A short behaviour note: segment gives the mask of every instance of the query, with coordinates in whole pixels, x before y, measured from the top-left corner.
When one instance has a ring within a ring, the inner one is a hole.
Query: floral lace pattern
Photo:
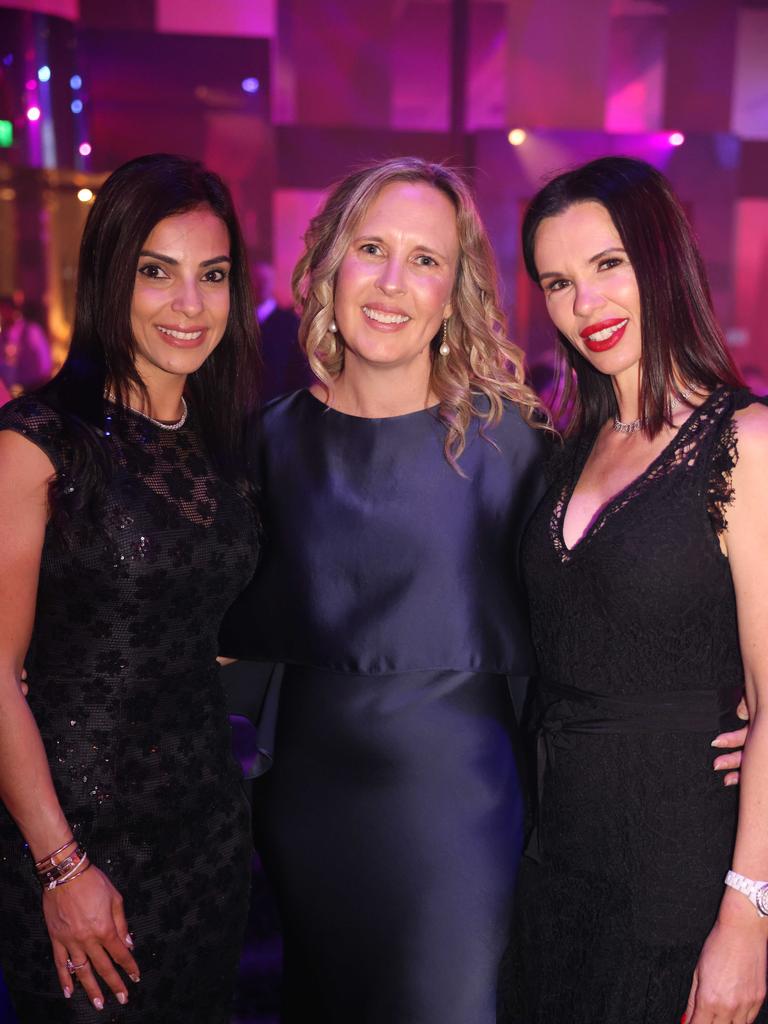
[[[229,1019],[229,1005],[247,907],[251,842],[248,809],[230,747],[229,726],[215,661],[218,629],[223,613],[253,573],[257,549],[256,521],[249,503],[214,474],[194,423],[193,408],[179,431],[166,431],[130,412],[109,434],[114,472],[96,522],[84,513],[74,516],[67,544],[49,524],[43,551],[35,626],[27,661],[32,685],[29,701],[42,735],[57,792],[67,817],[93,859],[124,895],[128,920],[136,936],[142,983],[131,991],[127,1011],[109,1000],[104,1014],[93,1010],[79,988],[67,1003],[61,998],[29,858],[15,824],[0,807],[0,959],[22,1021],[103,1022],[222,1024]],[[56,412],[33,397],[12,401],[0,413],[0,428],[22,433],[47,453],[62,484],[77,489],[68,437]]]
[[[567,507],[582,471],[592,449],[593,441],[581,441],[572,445],[569,476],[559,483],[559,493],[552,509],[549,526],[553,544],[563,563],[570,561],[575,551],[606,526],[610,520],[656,481],[682,468],[692,471],[705,459],[710,458],[707,482],[707,507],[715,532],[719,535],[726,527],[725,508],[732,499],[731,475],[736,459],[736,429],[732,417],[724,421],[724,416],[734,408],[734,394],[722,388],[714,392],[689,417],[669,443],[647,468],[603,506],[584,535],[571,550],[566,546],[563,538],[562,527]],[[560,456],[563,464],[567,464],[567,457]]]
[[[562,518],[590,448],[578,442],[561,450],[549,490],[531,521],[524,542],[523,557],[543,703],[556,686],[580,691],[579,699],[647,700],[660,712],[652,729],[619,732],[610,721],[591,733],[567,730],[579,707],[562,700],[561,731],[554,736],[543,780],[539,831],[542,853],[540,862],[524,857],[519,879],[515,938],[502,975],[503,1024],[593,1024],[597,1021],[650,1024],[681,1019],[697,957],[718,913],[723,878],[732,856],[738,797],[712,770],[711,741],[720,729],[736,727],[732,697],[743,685],[735,596],[729,565],[718,543],[733,496],[731,476],[738,459],[737,411],[757,400],[747,393],[719,387],[693,413],[646,471],[606,504],[580,542],[568,551],[562,539]],[[670,724],[663,711],[702,695],[723,713],[713,715],[711,732]]]

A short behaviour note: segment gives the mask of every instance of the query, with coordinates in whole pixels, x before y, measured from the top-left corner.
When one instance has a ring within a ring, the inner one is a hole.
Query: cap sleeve
[[[69,463],[68,452],[69,447],[60,414],[35,396],[24,396],[8,403],[0,408],[0,430],[11,430],[22,435],[39,447],[48,457],[52,463],[58,476],[62,476],[66,471]]]

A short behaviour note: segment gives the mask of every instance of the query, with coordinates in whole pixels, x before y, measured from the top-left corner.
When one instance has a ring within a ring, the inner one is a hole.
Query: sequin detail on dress
[[[256,523],[249,503],[213,473],[190,410],[188,423],[173,433],[132,414],[107,424],[115,469],[96,523],[82,513],[74,514],[67,543],[49,525],[43,552],[34,635],[27,661],[32,685],[29,701],[44,740],[60,802],[74,830],[123,895],[143,977],[125,1010],[108,998],[105,1013],[94,1011],[79,988],[68,1003],[60,995],[29,859],[14,823],[0,806],[0,959],[23,1023],[43,1020],[68,1024],[116,1020],[130,1024],[224,1024],[227,1020],[247,907],[250,853],[249,813],[230,746],[230,732],[216,665],[218,627],[224,612],[254,571],[257,548]],[[41,401],[27,397],[8,404],[0,413],[0,428],[22,433],[46,452],[56,469],[59,484],[77,490],[69,446],[58,415]]]

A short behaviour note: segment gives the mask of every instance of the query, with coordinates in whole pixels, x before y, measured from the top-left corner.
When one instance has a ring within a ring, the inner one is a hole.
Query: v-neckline
[[[649,463],[646,467],[598,508],[583,533],[571,547],[567,545],[564,535],[564,525],[568,509],[586,464],[593,450],[600,432],[599,428],[590,439],[578,442],[571,466],[570,478],[563,487],[553,510],[554,542],[562,563],[568,563],[595,534],[617,505],[620,509],[625,496],[651,475],[690,430],[698,418],[724,390],[722,386],[714,389],[700,405],[694,408],[672,436],[667,444]]]

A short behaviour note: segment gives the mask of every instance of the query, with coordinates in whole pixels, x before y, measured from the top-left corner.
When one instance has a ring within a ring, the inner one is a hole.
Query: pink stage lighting
[[[41,112],[38,106],[33,106],[28,109],[26,115],[29,121],[33,122],[37,122],[41,116]]]
[[[685,137],[683,133],[679,132],[672,132],[668,137],[669,145],[676,147],[681,146],[685,141]]]
[[[90,143],[84,142],[79,145],[78,151],[81,156],[86,157],[90,155],[92,151],[92,147]]]

